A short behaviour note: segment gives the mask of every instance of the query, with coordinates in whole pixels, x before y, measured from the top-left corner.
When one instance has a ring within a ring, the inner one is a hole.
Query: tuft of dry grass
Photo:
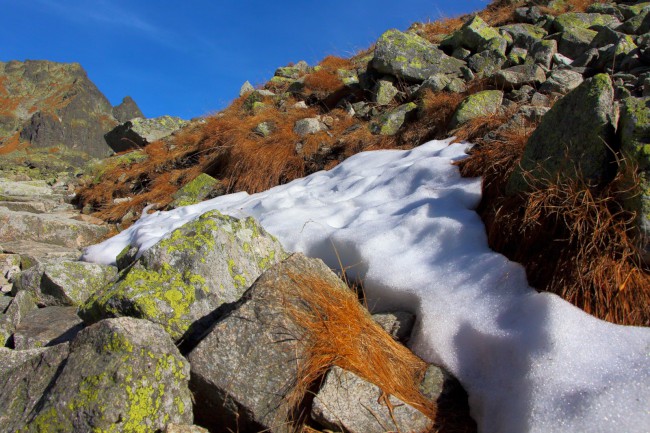
[[[335,365],[352,372],[375,384],[387,394],[396,396],[434,419],[436,414],[435,404],[422,395],[419,390],[419,386],[428,365],[394,339],[373,320],[368,312],[361,307],[357,295],[353,291],[332,290],[328,282],[312,277],[294,274],[290,276],[299,289],[300,308],[290,306],[289,313],[296,324],[304,330],[301,341],[305,346],[308,355],[301,365],[298,376],[299,382],[289,400],[296,407],[311,387],[321,379],[330,367]]]
[[[644,326],[650,325],[650,275],[637,254],[633,217],[620,206],[628,192],[634,189],[634,168],[623,164],[616,179],[602,189],[590,188],[577,178],[561,177],[531,182],[531,191],[521,195],[508,196],[505,192],[507,181],[520,159],[528,137],[536,125],[529,125],[518,129],[502,132],[495,141],[481,142],[467,159],[459,163],[462,175],[471,177],[483,176],[483,198],[478,210],[486,226],[490,247],[525,266],[530,284],[538,290],[553,292],[594,316],[618,324]]]

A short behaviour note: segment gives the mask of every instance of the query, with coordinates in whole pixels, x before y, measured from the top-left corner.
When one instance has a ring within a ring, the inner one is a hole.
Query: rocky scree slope
[[[6,201],[7,221],[24,220],[1,239],[5,296],[0,297],[2,333],[8,347],[1,349],[0,424],[12,431],[225,431],[287,431],[295,424],[305,431],[475,431],[457,383],[439,368],[424,364],[393,339],[407,340],[413,317],[400,311],[374,317],[385,329],[376,326],[350,290],[319,261],[285,253],[274,238],[251,220],[242,221],[213,212],[175,231],[168,239],[140,257],[132,247],[120,253],[116,267],[77,262],[79,247],[97,240],[107,228],[82,238],[80,229],[62,225],[44,229],[48,215],[70,209],[63,204],[47,205],[47,185],[23,182],[8,189],[26,191]],[[282,182],[337,163],[340,159],[365,148],[410,147],[425,139],[454,133],[477,144],[463,171],[487,176],[482,214],[490,217],[490,206],[502,199],[519,209],[534,210],[530,200],[568,182],[577,182],[582,191],[628,213],[644,205],[647,132],[647,72],[645,26],[650,4],[594,3],[581,12],[566,12],[571,1],[514,5],[495,4],[479,15],[437,25],[415,25],[409,32],[389,31],[380,38],[373,51],[348,60],[330,58],[313,68],[301,63],[278,70],[266,89],[243,88],[242,97],[220,115],[194,122],[174,137],[105,161],[96,176],[87,178],[82,197],[86,212],[103,209],[98,215],[129,223],[146,203],[168,207],[171,193],[180,188],[176,206],[234,190],[271,186],[255,180],[270,172],[270,182]],[[639,262],[645,213],[639,212],[628,228],[635,254],[621,258],[621,250],[606,251],[617,264],[625,261],[619,293],[636,293],[631,310],[616,310],[637,324],[647,324],[646,269]],[[630,174],[615,163],[624,157],[635,162],[642,194],[602,196],[612,186]],[[333,334],[319,334],[318,317],[333,317],[343,304],[346,314],[331,322]],[[334,336],[346,336],[327,357],[323,357],[322,346]],[[39,236],[27,246],[21,238]],[[88,218],[71,212],[72,220]]]
[[[86,181],[79,193],[85,211],[126,228],[146,205],[160,210],[238,190],[256,192],[335,165],[360,150],[414,147],[429,139],[453,136],[474,143],[470,158],[460,166],[465,176],[485,176],[484,200],[479,209],[486,224],[492,247],[526,266],[532,284],[540,290],[554,291],[588,312],[617,323],[645,325],[649,324],[648,233],[648,101],[650,89],[649,3],[610,3],[567,1],[497,2],[473,15],[427,24],[414,24],[408,31],[390,30],[383,34],[372,48],[349,59],[329,57],[313,67],[301,62],[278,69],[263,89],[242,85],[241,97],[221,113],[192,123],[171,139],[109,161],[102,174]]]

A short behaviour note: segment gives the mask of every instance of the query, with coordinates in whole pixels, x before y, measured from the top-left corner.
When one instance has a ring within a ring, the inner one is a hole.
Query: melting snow
[[[411,151],[379,151],[357,154],[330,171],[317,173],[259,194],[237,193],[179,209],[147,215],[123,233],[88,249],[83,259],[100,263],[114,263],[116,255],[129,244],[146,250],[177,227],[213,208],[235,217],[253,216],[270,232],[277,236],[287,249],[323,259],[332,269],[344,265],[349,276],[363,278],[370,306],[377,310],[405,309],[417,313],[418,321],[411,342],[412,349],[426,360],[442,364],[460,380],[469,393],[471,412],[482,432],[650,432],[650,329],[618,326],[594,318],[552,294],[539,294],[528,286],[523,268],[489,249],[482,222],[474,210],[480,199],[481,179],[463,179],[452,162],[464,157],[464,145],[434,140]]]

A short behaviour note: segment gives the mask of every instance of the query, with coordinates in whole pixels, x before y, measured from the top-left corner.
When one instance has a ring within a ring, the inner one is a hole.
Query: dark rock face
[[[108,100],[90,80],[81,66],[75,63],[68,64],[45,61],[36,61],[28,60],[24,62],[12,61],[6,63],[0,62],[0,98],[2,102],[0,109],[0,146],[13,137],[29,143],[35,148],[62,148],[78,151],[94,157],[104,157],[112,152],[104,140],[104,134],[116,126],[119,122],[114,115],[120,119],[142,116],[141,112],[131,97],[126,97],[121,104],[113,108]]]
[[[112,108],[112,114],[118,122],[123,123],[137,117],[143,118],[145,117],[140,109],[134,100],[129,96],[123,97],[122,103]]]

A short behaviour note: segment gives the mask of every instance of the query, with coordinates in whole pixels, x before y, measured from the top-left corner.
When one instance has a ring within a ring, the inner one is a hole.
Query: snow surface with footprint
[[[323,259],[332,269],[344,265],[348,276],[362,278],[370,306],[376,311],[407,310],[417,314],[418,322],[409,346],[423,359],[443,365],[459,379],[469,394],[470,410],[481,432],[508,433],[535,432],[650,432],[650,328],[617,326],[594,318],[552,294],[538,293],[529,287],[522,267],[489,249],[482,221],[474,210],[480,200],[481,180],[462,178],[452,163],[464,157],[466,145],[435,140],[409,151],[390,150],[366,152],[351,157],[332,170],[319,172],[258,194],[237,193],[166,212],[149,214],[118,235],[86,250],[83,260],[111,264],[126,245],[138,246],[141,253],[180,226],[213,208],[236,217],[253,216],[288,249]]]

